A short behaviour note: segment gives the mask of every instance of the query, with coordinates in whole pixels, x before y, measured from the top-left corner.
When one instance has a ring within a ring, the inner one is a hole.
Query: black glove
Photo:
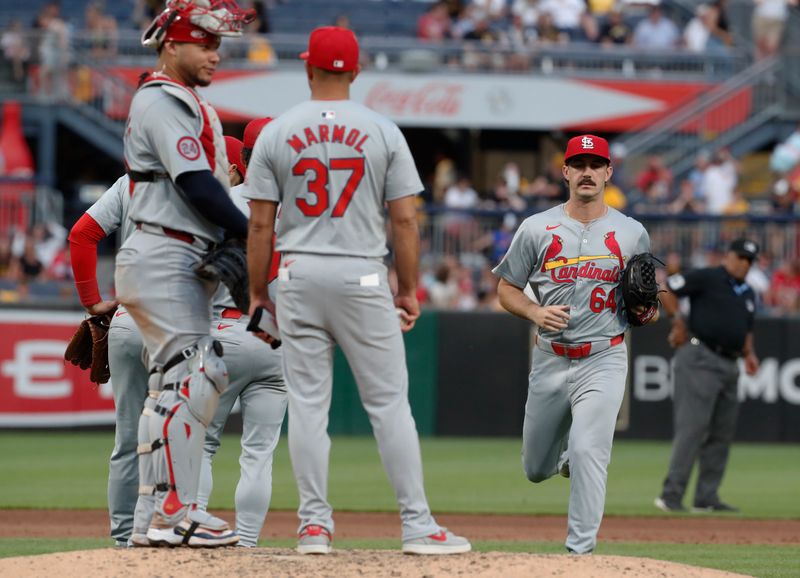
[[[658,298],[659,288],[656,278],[656,262],[665,265],[650,253],[643,253],[632,256],[628,262],[622,274],[619,287],[629,323],[634,326],[642,326],[647,324],[657,312],[659,302]]]
[[[227,288],[237,308],[246,315],[249,310],[249,288],[246,251],[244,243],[236,239],[229,239],[210,251],[195,268],[196,275],[204,279],[221,281]]]

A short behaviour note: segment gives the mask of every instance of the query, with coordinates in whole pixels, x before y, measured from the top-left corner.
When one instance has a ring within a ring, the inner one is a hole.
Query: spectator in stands
[[[688,178],[681,181],[678,194],[674,200],[669,204],[669,212],[675,214],[693,214],[697,215],[705,213],[705,207],[703,201],[696,196],[694,185]]]
[[[451,257],[442,261],[436,268],[433,283],[428,289],[429,302],[432,307],[439,309],[450,309],[454,307],[457,301],[459,292],[458,287],[455,281],[452,277],[452,269],[456,263]]]
[[[20,283],[26,283],[37,281],[41,279],[45,268],[38,255],[33,237],[27,235],[24,240],[23,246],[21,254],[13,259],[10,268],[10,277]]]
[[[417,25],[417,37],[422,40],[437,42],[441,42],[450,36],[451,22],[448,10],[448,6],[445,2],[441,1],[434,4],[424,13],[418,18]]]
[[[535,28],[525,27],[520,15],[513,15],[511,19],[511,23],[509,27],[501,32],[499,45],[508,53],[506,57],[506,68],[510,70],[519,71],[530,69],[532,51],[535,46],[538,39],[538,34]]]
[[[652,155],[648,160],[645,168],[639,175],[636,180],[636,186],[640,193],[653,200],[666,200],[669,196],[673,182],[673,176],[671,172],[665,165],[662,158],[656,155]]]
[[[2,48],[4,58],[10,66],[11,76],[11,80],[17,83],[24,82],[26,74],[26,67],[30,59],[31,53],[21,22],[18,20],[11,20],[0,38],[0,48]]]
[[[587,36],[586,31],[590,26],[590,20],[593,20],[586,10],[587,6],[584,0],[541,0],[539,7],[541,12],[550,14],[557,29],[568,37],[570,41],[581,41],[586,40]]]
[[[436,156],[432,185],[432,199],[435,204],[444,204],[445,194],[450,187],[454,185],[457,179],[457,173],[455,165],[452,159],[443,153],[439,152]]]
[[[798,6],[798,0],[754,0],[755,7],[752,19],[752,34],[755,46],[755,58],[760,59],[776,55],[779,51],[787,21],[789,17],[789,6]]]
[[[632,34],[632,30],[625,20],[621,9],[615,6],[607,15],[605,22],[601,28],[599,37],[599,41],[605,45],[623,45],[631,43]],[[617,172],[615,165],[615,173]]]
[[[675,23],[671,20],[663,15],[661,8],[658,4],[649,6],[648,17],[638,22],[635,27],[632,42],[633,46],[641,49],[666,50],[675,48],[680,43],[680,33]]]
[[[507,0],[471,0],[472,5],[475,6],[481,15],[481,18],[487,19],[491,22],[497,22],[504,19],[508,12]]]
[[[723,149],[712,155],[711,162],[704,174],[701,186],[705,196],[707,213],[713,215],[723,214],[728,206],[734,201],[734,195],[738,182],[738,165],[727,149]]]
[[[767,294],[766,303],[772,307],[774,312],[780,315],[800,313],[800,259],[786,259],[778,268],[774,273],[771,280],[769,293]]]
[[[750,203],[745,197],[740,188],[735,188],[731,200],[723,210],[723,215],[743,215],[749,213],[750,209]]]
[[[539,8],[539,0],[514,0],[511,9],[512,16],[519,17],[525,30],[532,30],[535,34],[535,32],[540,11]]]
[[[800,125],[798,125],[792,133],[783,141],[776,145],[770,157],[770,169],[777,174],[782,175],[787,173],[800,163]]]
[[[11,277],[12,273],[11,269],[14,258],[11,249],[11,238],[7,235],[0,235],[0,279],[5,279]]]
[[[718,5],[708,4],[701,4],[697,7],[695,17],[687,23],[683,33],[683,39],[685,47],[692,52],[700,53],[719,54],[727,52],[728,48],[731,43],[731,35],[720,27],[720,13]]]
[[[93,58],[103,58],[115,55],[117,51],[118,32],[116,19],[112,16],[108,15],[104,13],[102,4],[99,2],[92,2],[87,5],[85,12],[85,28],[89,37],[90,49],[90,53]]]
[[[461,176],[455,184],[448,188],[445,194],[444,201],[445,206],[450,209],[472,209],[478,206],[479,198],[477,192],[473,189],[469,178],[465,176]]]
[[[39,75],[40,93],[43,97],[62,101],[67,99],[69,95],[69,90],[67,74],[70,61],[70,36],[66,23],[60,18],[60,5],[56,2],[50,2],[41,11],[39,21],[43,29],[43,33],[39,48],[40,73]]]
[[[549,12],[541,11],[539,15],[537,26],[538,42],[545,45],[552,44],[567,44],[570,40],[569,35],[561,31],[556,25],[552,16]]]
[[[455,185],[451,186],[446,192],[444,202],[446,208],[451,210],[444,217],[442,221],[448,238],[453,245],[453,250],[457,253],[466,248],[474,237],[477,224],[472,214],[467,211],[477,208],[480,199],[476,191],[472,188],[470,180],[465,176],[461,176]]]
[[[766,252],[762,252],[758,256],[751,267],[745,279],[746,283],[752,288],[758,298],[759,302],[763,303],[770,289],[770,275],[769,275],[771,259]]]
[[[772,203],[773,211],[780,214],[787,214],[800,213],[800,164],[798,164],[776,182],[773,188],[772,199]]]
[[[484,235],[478,239],[475,245],[474,250],[482,252],[486,257],[492,266],[497,265],[506,253],[511,243],[518,224],[518,219],[515,213],[508,211],[504,216],[499,228],[496,229]],[[498,279],[494,278],[495,286]]]
[[[691,184],[693,191],[693,196],[696,201],[705,205],[706,194],[703,188],[703,184],[705,173],[710,165],[711,155],[709,151],[702,149],[696,154],[694,167],[690,171],[687,179]]]

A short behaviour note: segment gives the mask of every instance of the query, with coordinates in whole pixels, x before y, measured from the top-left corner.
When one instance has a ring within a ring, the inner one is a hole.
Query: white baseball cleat
[[[225,522],[211,516],[215,520],[219,520],[220,524],[207,524],[190,520],[188,516],[174,527],[154,525],[149,528],[146,536],[152,546],[167,546],[171,547],[185,545],[192,547],[221,547],[234,545],[240,540],[237,533],[229,528]]]
[[[441,528],[439,532],[434,534],[404,541],[402,548],[403,553],[407,554],[428,555],[445,555],[466,553],[471,551],[471,544],[467,539],[456,535],[445,528]]]
[[[313,554],[322,555],[329,554],[332,550],[332,534],[325,528],[318,525],[308,525],[303,528],[299,534],[297,552],[301,554]]]

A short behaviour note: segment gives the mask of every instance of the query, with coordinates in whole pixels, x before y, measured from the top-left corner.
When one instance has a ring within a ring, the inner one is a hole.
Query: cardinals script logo
[[[609,254],[595,255],[584,255],[576,257],[568,257],[561,255],[563,248],[563,240],[559,235],[553,234],[550,244],[545,252],[541,273],[549,272],[552,280],[556,283],[574,283],[577,278],[584,278],[617,283],[624,268],[624,260],[618,243],[615,237],[615,231],[610,231],[604,235],[604,245],[609,250]],[[597,262],[605,260],[617,261],[615,265],[611,268],[600,267]]]

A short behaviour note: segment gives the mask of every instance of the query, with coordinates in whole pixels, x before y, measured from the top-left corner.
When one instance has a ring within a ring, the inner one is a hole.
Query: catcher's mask
[[[156,17],[143,34],[141,41],[142,45],[158,49],[165,41],[205,44],[216,42],[218,36],[241,37],[243,26],[255,19],[255,10],[242,10],[234,0],[169,0],[164,11]]]

